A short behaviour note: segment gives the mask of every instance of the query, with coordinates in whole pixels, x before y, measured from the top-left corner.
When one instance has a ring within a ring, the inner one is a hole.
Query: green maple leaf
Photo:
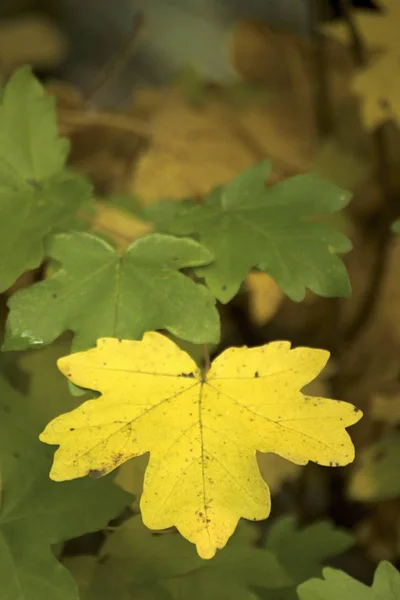
[[[347,574],[341,571],[329,568],[324,569],[323,573],[325,580],[312,579],[300,585],[297,590],[300,600],[400,600],[400,574],[393,565],[386,561],[382,561],[376,570],[372,587],[369,587],[351,577]]]
[[[99,600],[113,598],[137,598],[178,600],[182,598],[197,600],[251,600],[255,597],[251,590],[252,586],[256,586],[270,590],[287,586],[291,582],[285,571],[271,552],[251,546],[252,532],[247,529],[252,526],[241,523],[227,547],[222,550],[210,561],[205,561],[198,556],[192,546],[180,536],[172,534],[155,535],[142,525],[140,516],[135,516],[125,523],[109,537],[102,549],[100,558],[107,557],[105,561],[100,560],[95,567],[92,562],[84,564],[78,559],[67,563],[79,581],[81,589],[86,591],[81,600]]]
[[[307,288],[322,296],[349,296],[351,292],[347,270],[337,254],[351,250],[351,243],[346,237],[318,218],[339,210],[349,202],[350,195],[335,185],[310,174],[296,176],[268,188],[265,183],[270,171],[270,163],[263,163],[246,171],[224,187],[216,190],[200,205],[184,206],[169,223],[169,232],[179,235],[197,235],[201,243],[213,253],[215,261],[207,266],[196,268],[197,275],[204,277],[209,288],[221,302],[226,303],[236,294],[250,270],[256,268],[270,274],[286,294],[295,301],[303,300]]]
[[[354,537],[344,530],[335,527],[328,521],[320,521],[299,529],[294,518],[290,516],[281,518],[272,524],[266,543],[265,548],[274,554],[290,575],[294,583],[290,588],[276,592],[269,592],[267,596],[260,594],[262,598],[266,597],[270,600],[297,600],[296,585],[311,577],[320,575],[323,565],[328,559],[338,555],[349,549],[354,543]]]
[[[3,350],[20,350],[31,346],[51,343],[65,330],[72,330],[75,334],[73,350],[89,349],[101,337],[119,337],[127,339],[138,339],[148,330],[164,329],[180,338],[197,343],[216,342],[219,338],[219,317],[215,305],[215,300],[208,290],[180,272],[182,268],[203,264],[213,260],[210,252],[191,239],[182,239],[160,234],[150,235],[135,241],[120,257],[113,248],[100,238],[86,233],[73,233],[54,236],[48,248],[48,255],[62,264],[62,268],[51,277],[16,293],[9,300],[10,311]]]
[[[395,234],[400,235],[400,219],[399,219],[394,222],[393,223],[391,229]]]
[[[4,378],[0,378],[0,461],[1,483],[0,532],[0,587],[2,600],[79,600],[76,585],[69,573],[56,559],[51,549],[52,545],[85,533],[101,529],[129,503],[131,497],[113,484],[112,479],[107,478],[103,481],[87,479],[59,485],[51,481],[48,476],[51,460],[51,454],[38,439],[38,434],[49,417],[68,407],[71,408],[71,396],[62,392],[65,388],[62,379],[57,379],[57,385],[52,385],[52,403],[47,402],[48,396],[44,393],[49,382],[40,369],[33,393],[25,397],[15,390]],[[50,358],[55,377],[59,377],[55,364],[56,357],[53,350]],[[51,372],[49,360],[45,362]],[[34,352],[35,361],[39,352]]]
[[[57,126],[54,99],[46,95],[43,89],[33,76],[29,68],[22,68],[16,72],[6,86],[0,106],[0,291],[7,289],[26,270],[38,266],[43,258],[43,240],[48,233],[67,221],[90,196],[92,190],[85,180],[64,170],[69,147],[68,141],[57,137]]]

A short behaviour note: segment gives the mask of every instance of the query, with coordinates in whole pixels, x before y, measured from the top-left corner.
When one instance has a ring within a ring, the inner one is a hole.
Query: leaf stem
[[[209,348],[207,344],[203,344],[204,365],[205,373],[205,374],[209,371],[211,366],[211,362]]]

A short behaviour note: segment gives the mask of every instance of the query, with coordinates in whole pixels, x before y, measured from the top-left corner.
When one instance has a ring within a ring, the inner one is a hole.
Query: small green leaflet
[[[349,488],[349,494],[352,499],[365,502],[372,502],[392,499],[400,496],[400,480],[398,474],[400,450],[400,433],[395,431],[380,439],[374,444],[359,452],[355,461],[355,469],[353,473]]]
[[[319,576],[322,571],[322,566],[327,560],[348,550],[354,543],[354,538],[346,531],[338,528],[328,521],[319,521],[303,528],[298,528],[295,518],[288,516],[275,521],[271,527],[264,547],[274,554],[282,566],[287,570],[293,581],[293,585],[284,590],[277,592],[270,591],[267,596],[260,593],[261,598],[265,598],[269,600],[297,600],[296,586],[311,577]]]
[[[69,147],[68,141],[57,137],[57,126],[54,99],[46,95],[43,89],[33,76],[29,68],[22,68],[15,73],[6,86],[0,106],[0,291],[7,290],[24,271],[38,266],[43,258],[43,240],[47,234],[69,220],[83,203],[87,203],[92,189],[83,178],[64,170]]]
[[[400,235],[400,218],[393,223],[391,228],[394,233],[398,235]]]
[[[182,339],[200,344],[218,342],[220,333],[219,316],[215,306],[215,299],[205,286],[197,284],[179,269],[205,264],[213,259],[209,251],[193,240],[176,238],[168,235],[154,234],[139,239],[129,246],[121,256],[103,240],[87,233],[72,233],[53,236],[46,251],[50,257],[62,264],[62,268],[48,279],[33,285],[14,294],[9,301],[10,310],[3,350],[18,350],[50,343],[64,331],[71,330],[75,333],[73,351],[86,349],[94,345],[99,337],[119,337],[127,339],[139,339],[148,330],[164,329]]]
[[[93,563],[74,559],[66,563],[76,575],[82,591],[82,600],[101,600],[137,598],[179,600],[189,598],[193,600],[253,600],[255,597],[251,590],[253,586],[269,590],[278,589],[291,584],[290,579],[275,557],[271,552],[251,546],[252,536],[251,525],[241,523],[231,541],[210,561],[203,561],[188,542],[178,535],[167,532],[162,535],[153,534],[143,526],[140,516],[135,516],[127,521],[108,538],[101,550],[100,562],[94,567]]]
[[[212,252],[215,258],[213,263],[196,269],[196,274],[204,278],[211,291],[222,303],[227,303],[234,297],[250,270],[254,268],[267,272],[293,301],[302,301],[308,288],[320,296],[350,296],[351,290],[347,270],[337,254],[349,251],[352,247],[349,239],[319,218],[345,208],[350,199],[349,193],[313,174],[298,175],[270,187],[266,185],[271,166],[267,161],[243,173],[224,187],[213,191],[202,204],[185,205],[185,210],[179,210],[169,224],[168,233],[197,236],[202,244]]]
[[[71,405],[71,401],[63,404],[55,403],[59,396],[53,395],[53,405],[42,401],[43,395],[24,397],[1,377],[0,382],[0,465],[2,484],[2,501],[0,511],[0,587],[2,600],[78,600],[77,587],[67,570],[59,564],[51,549],[52,545],[88,532],[100,530],[131,501],[131,496],[113,484],[111,477],[100,480],[85,479],[60,485],[51,481],[48,474],[52,458],[46,447],[38,441],[38,435],[48,418]],[[41,390],[46,389],[47,379],[42,377]],[[61,380],[61,387],[66,388]],[[55,370],[55,360],[52,356]]]
[[[297,590],[299,599],[302,600],[400,600],[400,574],[390,562],[382,561],[376,570],[372,587],[368,587],[341,571],[329,568],[323,569],[324,580],[316,579],[312,579],[300,585]]]

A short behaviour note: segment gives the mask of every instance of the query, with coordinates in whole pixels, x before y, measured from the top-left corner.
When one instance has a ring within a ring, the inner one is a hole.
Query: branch
[[[347,26],[350,37],[352,53],[356,63],[360,67],[365,66],[367,62],[367,58],[365,50],[362,39],[359,33],[356,25],[352,8],[351,1],[349,0],[341,0],[341,11]]]
[[[391,168],[390,159],[385,132],[385,126],[381,125],[372,134],[372,141],[375,157],[377,178],[382,192],[383,206],[376,218],[375,251],[376,258],[371,277],[364,299],[355,316],[353,321],[349,326],[345,334],[345,342],[350,343],[355,342],[371,318],[375,310],[380,297],[385,274],[392,240],[391,225],[398,213],[397,202],[391,180]],[[341,6],[351,39],[351,45],[354,59],[357,66],[362,69],[367,63],[367,54],[355,22],[349,0],[341,0]]]

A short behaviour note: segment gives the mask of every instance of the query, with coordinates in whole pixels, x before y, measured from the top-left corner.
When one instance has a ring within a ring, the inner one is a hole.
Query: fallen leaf
[[[378,421],[387,423],[393,426],[400,423],[400,391],[397,390],[396,393],[388,395],[377,395],[372,399],[371,408],[371,416]]]
[[[257,453],[257,459],[258,467],[263,478],[268,485],[269,488],[272,495],[278,492],[283,485],[287,482],[294,479],[299,475],[301,470],[299,466],[275,454],[269,453],[270,454]]]
[[[58,81],[53,81],[46,85],[46,92],[55,98],[57,106],[58,131],[62,135],[67,135],[71,143],[71,150],[69,158],[69,163],[75,170],[88,176],[94,184],[96,193],[105,196],[127,193],[131,174],[138,155],[149,138],[151,133],[144,119],[137,118],[127,111],[119,111],[103,110],[89,106],[79,90],[70,84]]]
[[[251,272],[247,277],[247,287],[249,294],[249,314],[254,324],[261,326],[268,322],[274,315],[277,311],[284,296],[283,292],[272,278],[268,274],[260,272]]]
[[[103,202],[97,201],[95,207],[95,215],[91,222],[91,232],[105,233],[115,244],[118,251],[123,251],[136,239],[142,237],[151,232],[152,228],[150,224],[142,221],[133,215],[128,211],[122,209],[109,202]]]
[[[152,134],[148,150],[143,152],[132,174],[130,192],[140,197],[147,205],[165,198],[179,200],[191,197],[204,196],[217,186],[225,184],[241,172],[268,156],[273,160],[278,177],[307,170],[310,166],[315,143],[310,138],[310,130],[292,109],[284,104],[284,99],[252,102],[248,102],[243,106],[235,106],[229,101],[226,90],[219,95],[210,93],[205,94],[203,105],[199,108],[188,103],[181,88],[172,87],[159,93],[161,100],[160,105],[155,108],[148,121]]]
[[[393,119],[398,123],[400,122],[400,87],[397,83],[400,75],[400,44],[398,32],[400,19],[400,10],[398,0],[381,0],[382,11],[358,10],[354,11],[354,26],[361,36],[362,41],[370,55],[370,60],[366,66],[357,70],[351,85],[352,92],[361,97],[364,123],[367,129],[374,129],[383,123]],[[351,44],[351,36],[345,23],[323,25],[323,30],[329,35],[344,43]]]
[[[312,167],[312,171],[318,174],[319,176],[332,182],[346,190],[353,190],[363,181],[367,178],[368,170],[368,161],[363,157],[341,146],[334,141],[330,141],[324,143],[317,151]]]
[[[400,495],[400,481],[398,475],[398,466],[400,451],[400,436],[397,432],[386,436],[371,446],[363,450],[358,454],[354,472],[350,481],[348,492],[350,497],[358,501],[371,502],[395,498]]]
[[[400,126],[400,85],[395,85],[400,77],[400,46],[397,54],[389,54],[374,60],[371,65],[360,72],[354,77],[352,88],[355,94],[362,98],[362,115],[365,126],[371,131],[383,123],[392,120]]]
[[[24,65],[29,64],[37,68],[42,68],[56,65],[64,59],[68,50],[67,40],[55,23],[43,14],[27,14],[14,17],[0,19],[0,45],[1,69],[9,73],[15,69]]]
[[[212,558],[217,549],[224,547],[241,517],[251,520],[260,520],[268,517],[270,510],[269,490],[257,467],[255,451],[272,452],[301,465],[313,461],[326,466],[346,465],[354,459],[354,447],[345,428],[357,422],[363,414],[352,405],[344,402],[302,395],[299,390],[317,375],[326,364],[329,355],[327,351],[304,348],[290,349],[290,342],[274,342],[258,348],[231,348],[218,357],[205,376],[190,357],[167,338],[158,333],[150,332],[137,342],[107,338],[99,340],[95,349],[69,356],[58,361],[59,369],[76,385],[102,392],[102,397],[84,403],[81,407],[50,422],[40,436],[42,442],[59,445],[50,475],[53,480],[60,481],[86,476],[99,477],[111,471],[127,460],[151,451],[140,505],[144,523],[151,529],[160,530],[175,526],[185,538],[196,544],[199,555],[204,558]]]

